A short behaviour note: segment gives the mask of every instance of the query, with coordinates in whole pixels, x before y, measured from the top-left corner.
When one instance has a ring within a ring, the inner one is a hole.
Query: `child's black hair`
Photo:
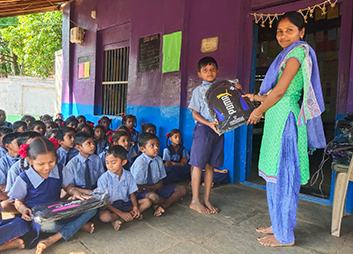
[[[106,116],[102,116],[98,121],[98,125],[101,125],[102,127],[101,122],[104,118],[105,119],[109,121],[109,123],[108,128],[109,128],[112,122],[112,119],[111,119]]]
[[[27,149],[27,155],[31,160],[35,160],[38,155],[40,154],[44,154],[50,152],[54,152],[55,156],[56,154],[56,149],[53,143],[49,140],[45,138],[39,138],[30,143]],[[21,161],[21,168],[25,170],[29,168],[29,166],[25,167],[24,164],[24,158],[22,158]]]
[[[207,65],[211,65],[214,64],[218,70],[218,65],[216,60],[212,57],[206,56],[208,57],[205,57],[200,60],[199,59],[198,66],[198,71],[201,72],[201,68],[207,66]]]
[[[294,11],[291,11],[287,12],[283,15],[279,16],[279,20],[278,18],[276,29],[277,29],[278,25],[282,20],[287,19],[296,26],[299,30],[300,31],[304,28],[305,24],[305,21],[303,15],[298,12]]]
[[[40,116],[40,120],[44,122],[48,120],[50,121],[54,120],[52,119],[53,117],[48,114],[43,114],[45,115]]]
[[[65,124],[63,119],[58,119],[60,118],[54,120],[54,122],[58,124],[59,127],[61,127]]]
[[[133,119],[134,121],[134,126],[132,127],[137,127],[137,119],[135,115],[129,114],[127,115],[123,115],[122,118],[122,124],[126,124],[126,121],[129,119]]]
[[[73,128],[68,127],[64,126],[65,127],[60,128],[57,133],[56,135],[56,139],[59,141],[63,141],[64,140],[64,136],[65,136],[67,132],[71,132],[71,131],[75,133],[76,133],[76,130]]]
[[[53,130],[54,129],[58,129],[59,128],[58,124],[52,121],[48,122],[50,121],[46,122],[46,125],[50,124]]]
[[[89,124],[85,123],[83,124],[82,124],[77,128],[77,132],[79,132],[83,131],[83,128],[88,128],[88,133],[92,136],[94,136],[94,132],[93,129]]]
[[[86,121],[86,117],[83,115],[78,115],[76,118],[79,123],[79,119],[83,118],[85,123]]]
[[[21,121],[17,121],[13,123],[13,127],[14,131],[15,131],[23,126],[27,128],[27,126],[26,122],[19,120]]]
[[[57,135],[56,137],[58,131],[60,130],[58,128],[54,128],[49,130],[48,130],[46,134],[47,139],[48,138],[52,138],[50,137],[54,134],[53,138],[57,139]]]
[[[12,133],[13,131],[11,128],[7,127],[3,127],[5,126],[1,127],[0,128],[0,136],[5,135],[9,133]]]
[[[24,115],[21,119],[21,121],[26,121],[27,118],[28,120],[29,118],[30,122],[34,122],[35,120],[35,118],[31,115]]]
[[[117,143],[121,137],[125,136],[129,137],[128,138],[129,141],[131,137],[130,133],[125,132],[127,131],[121,130],[117,130],[117,132],[116,130],[112,136],[112,143],[115,142]]]
[[[149,140],[155,139],[159,140],[159,138],[155,135],[151,133],[145,132],[146,133],[142,133],[138,138],[138,141],[137,141],[140,147],[145,147]]]
[[[20,133],[15,132],[11,132],[11,133],[6,134],[3,139],[2,142],[3,143],[3,147],[7,150],[5,146],[6,144],[10,144],[14,139],[18,139],[17,138],[19,134]]]
[[[105,152],[105,156],[113,155],[115,157],[120,158],[123,162],[123,160],[127,160],[127,151],[123,147],[119,145],[114,145],[116,146],[112,146]]]
[[[92,136],[88,133],[83,131],[79,132],[75,135],[74,142],[75,140],[75,145],[77,145],[82,146],[82,145],[87,139],[92,138],[94,137]]]
[[[153,128],[154,130],[154,134],[156,134],[156,126],[154,124],[150,123],[143,123],[141,127],[142,131],[142,133],[146,132],[148,130],[146,129]]]
[[[45,133],[46,129],[46,127],[45,123],[39,120],[37,120],[35,121],[30,123],[29,126],[29,130],[34,130],[35,127],[39,125],[42,125]]]
[[[182,135],[180,130],[178,129],[173,129],[168,133],[167,134],[166,145],[167,147],[169,146],[170,136],[171,138],[174,134],[179,133],[181,134],[179,135]],[[183,140],[181,136],[181,140],[180,145],[183,145]]]
[[[78,122],[75,116],[69,116],[65,121],[65,125],[68,126],[71,122],[75,122],[78,123]]]
[[[131,133],[129,128],[124,125],[120,125],[117,129],[117,130],[121,130],[127,132],[131,137]]]
[[[35,137],[41,137],[40,133],[33,131],[25,131],[27,132],[20,133],[18,134],[17,141],[19,147],[24,144],[30,139],[31,139]]]

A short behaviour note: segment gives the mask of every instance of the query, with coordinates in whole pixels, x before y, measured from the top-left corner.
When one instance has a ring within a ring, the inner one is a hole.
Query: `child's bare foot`
[[[57,241],[53,239],[55,238],[50,237],[44,240],[39,241],[39,243],[37,245],[36,250],[36,254],[40,254],[47,248],[56,242]]]
[[[86,223],[82,226],[80,230],[87,232],[91,234],[93,233],[95,228],[94,227],[94,223],[90,223],[88,222]]]
[[[261,244],[268,247],[278,247],[293,246],[295,243],[295,241],[291,242],[293,243],[286,244],[282,244],[276,239],[274,235],[270,235],[258,239],[258,240],[260,243]]]
[[[193,200],[192,200],[189,206],[190,209],[191,207],[191,209],[196,211],[201,214],[210,214],[210,210],[203,205],[198,201],[197,202]]]
[[[268,227],[260,227],[255,229],[256,231],[256,232],[264,234],[273,234],[271,227],[270,226]]]
[[[217,214],[219,211],[219,209],[211,204],[209,201],[204,201],[204,206],[209,210],[211,214]]]
[[[122,222],[119,220],[114,220],[116,221],[112,221],[111,223],[114,229],[117,231],[120,229]]]
[[[165,210],[162,206],[156,205],[152,207],[154,208],[152,209],[156,210],[154,212],[154,216],[158,217],[162,215],[165,211]]]
[[[13,240],[0,246],[0,251],[4,250],[13,249],[24,249],[25,247],[24,241],[21,239],[17,239]]]
[[[143,220],[143,215],[141,213],[139,217],[136,217],[136,219],[140,221]]]

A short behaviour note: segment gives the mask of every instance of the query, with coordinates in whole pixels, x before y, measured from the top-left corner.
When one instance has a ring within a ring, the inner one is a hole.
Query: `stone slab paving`
[[[297,227],[295,231],[296,237],[296,246],[284,248],[271,248],[260,245],[256,239],[260,235],[254,231],[256,227],[269,225],[270,221],[267,209],[266,192],[262,190],[238,184],[217,186],[212,190],[212,202],[222,210],[218,215],[201,215],[187,208],[191,198],[190,193],[180,202],[170,207],[164,215],[158,218],[154,217],[151,209],[144,213],[144,220],[123,224],[120,231],[114,231],[111,225],[96,222],[96,231],[91,235],[84,232],[80,232],[67,242],[59,242],[44,252],[52,254],[101,254],[124,253],[163,253],[182,254],[191,253],[195,254],[218,253],[244,253],[248,254],[255,253],[299,253],[303,254],[310,253],[326,253],[353,254],[353,216],[349,215],[344,218],[342,224],[341,237],[337,238],[330,235],[331,212],[332,207],[301,200],[299,202]],[[13,250],[4,252],[4,254],[35,253],[35,250]]]

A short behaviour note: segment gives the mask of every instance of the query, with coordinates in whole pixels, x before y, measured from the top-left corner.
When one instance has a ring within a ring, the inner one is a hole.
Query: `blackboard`
[[[138,71],[141,72],[146,72],[159,69],[160,55],[160,34],[157,34],[148,36],[144,37],[139,38],[139,52]]]

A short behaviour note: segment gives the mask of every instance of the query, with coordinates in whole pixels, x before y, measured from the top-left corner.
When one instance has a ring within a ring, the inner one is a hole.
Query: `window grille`
[[[109,115],[118,115],[120,116],[126,114],[126,102],[127,98],[128,78],[129,56],[129,47],[124,47],[111,50],[104,51],[104,66],[102,87],[103,89],[102,114]]]

